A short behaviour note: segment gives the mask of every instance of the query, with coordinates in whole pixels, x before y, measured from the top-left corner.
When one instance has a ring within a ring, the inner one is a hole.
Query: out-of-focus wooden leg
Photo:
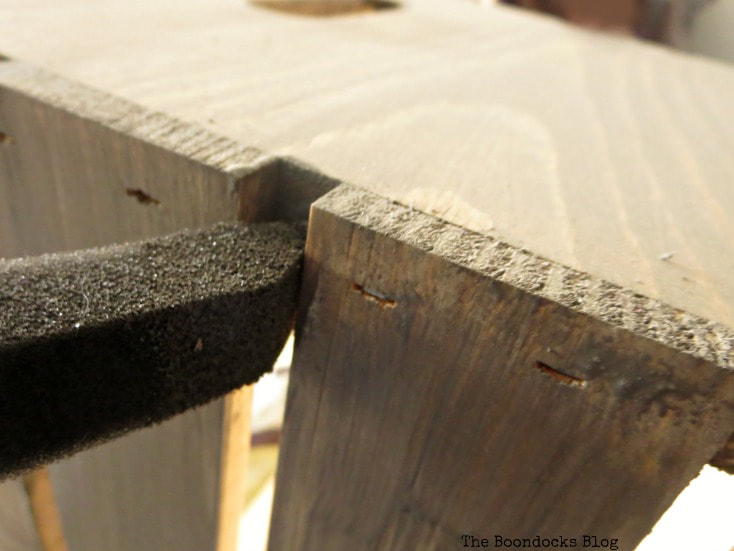
[[[35,525],[44,551],[68,551],[59,514],[47,468],[42,468],[25,475],[23,481]]]
[[[228,395],[224,404],[223,437],[221,459],[218,536],[217,551],[235,551],[237,543],[238,527],[246,490],[246,477],[250,448],[250,424],[253,387],[247,386]]]

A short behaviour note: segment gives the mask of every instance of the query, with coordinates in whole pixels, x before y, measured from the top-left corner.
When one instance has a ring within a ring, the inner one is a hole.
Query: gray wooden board
[[[728,213],[734,211],[734,163],[730,154],[734,147],[734,70],[728,66],[634,40],[586,32],[557,20],[507,8],[482,9],[478,3],[455,0],[407,0],[397,9],[330,18],[299,17],[256,7],[244,0],[159,0],[145,3],[116,0],[0,0],[0,52],[23,59],[145,106],[206,126],[218,133],[278,155],[290,154],[344,181],[360,185],[473,230],[492,233],[543,256],[713,320],[734,326],[734,226]],[[660,255],[674,253],[666,262]]]
[[[96,447],[50,466],[54,489],[70,551],[80,551],[100,549],[121,550],[215,550],[216,546],[222,415],[223,399],[214,404],[185,413],[156,427],[141,430],[109,443]]]
[[[525,538],[576,538],[581,546],[584,535],[618,539],[619,549],[632,550],[728,435],[734,423],[734,358],[732,331],[490,238],[474,233],[345,184],[312,205],[294,364],[291,375],[270,538],[271,551],[323,549],[377,550],[400,549],[442,550],[462,547],[462,536]]]
[[[226,178],[218,176],[214,169],[168,151],[148,145],[134,134],[175,133],[175,128],[166,117],[155,117],[122,103],[17,63],[0,62],[0,125],[13,139],[1,148],[0,255],[10,257],[76,249],[149,237],[178,229],[236,217],[237,203]],[[90,452],[84,452],[53,465],[51,474],[70,549],[161,549],[176,535],[171,533],[172,521],[185,510],[190,525],[179,549],[214,549],[216,538],[216,483],[218,476],[223,404],[222,399],[142,434],[129,436]],[[162,202],[160,206],[144,205],[126,193],[127,188],[142,189]],[[155,508],[170,521],[165,524],[149,513]],[[146,434],[158,444],[146,448]],[[182,499],[182,488],[187,488],[192,499]],[[9,83],[23,83],[27,89],[20,91]],[[186,454],[184,463],[169,460]],[[168,450],[168,461],[160,461],[164,450]],[[127,130],[123,135],[110,125]],[[188,430],[193,423],[199,430]]]
[[[0,257],[11,257],[70,250],[140,239],[237,218],[252,220],[303,218],[313,197],[310,190],[324,190],[332,186],[329,180],[294,162],[282,170],[277,159],[192,126],[14,61],[0,61],[0,127],[8,138],[0,146]],[[51,476],[70,550],[97,549],[135,551],[170,549],[200,551],[216,549],[223,435],[226,421],[224,400],[219,400],[154,427],[52,465]],[[293,203],[270,202],[271,186],[295,197]],[[142,202],[127,190],[139,190],[156,201]],[[297,190],[304,180],[313,184]]]
[[[4,199],[0,204],[0,220],[2,235],[0,255],[10,257],[77,249],[156,236],[188,227],[199,227],[236,217],[238,206],[235,184],[238,177],[222,169],[254,167],[268,159],[260,152],[242,147],[159,113],[149,112],[123,101],[17,62],[0,62],[0,125],[12,139],[0,148]],[[144,191],[160,204],[144,204],[128,194],[127,189]]]

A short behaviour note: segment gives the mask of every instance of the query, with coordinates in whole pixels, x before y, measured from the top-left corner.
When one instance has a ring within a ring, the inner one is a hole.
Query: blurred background
[[[505,3],[559,17],[576,24],[605,31],[623,33],[667,44],[680,49],[730,62],[734,61],[734,0],[501,0]],[[496,0],[477,0],[484,5],[491,6]]]

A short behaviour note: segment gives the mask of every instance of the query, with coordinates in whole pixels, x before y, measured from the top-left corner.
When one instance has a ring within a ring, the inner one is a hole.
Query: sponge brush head
[[[281,223],[250,225],[228,223],[139,243],[86,250],[74,253],[0,261],[0,478],[46,463],[108,438],[161,421],[194,406],[198,406],[257,379],[272,366],[292,326],[304,242],[299,228]]]

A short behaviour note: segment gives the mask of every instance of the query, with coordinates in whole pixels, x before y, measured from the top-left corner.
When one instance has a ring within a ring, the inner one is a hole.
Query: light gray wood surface
[[[209,133],[16,62],[0,60],[0,127],[7,137],[0,149],[0,257],[31,255],[134,240],[239,217],[251,173],[273,159]],[[229,551],[234,548],[233,527],[239,515],[226,492],[239,486],[222,484],[222,479],[237,480],[236,472],[245,470],[241,446],[232,448],[233,453],[223,456],[223,442],[235,443],[247,437],[247,427],[233,422],[232,397],[221,399],[152,427],[53,464],[50,470],[64,532],[71,551],[114,550]],[[4,485],[3,507],[18,509],[17,483]],[[14,531],[23,535],[31,509],[16,520],[9,514],[1,522],[15,522]],[[131,189],[155,199],[141,202]],[[223,526],[227,534],[227,545],[218,537]],[[243,433],[230,436],[226,432],[235,429]]]
[[[451,0],[408,0],[398,9],[334,18],[304,18],[253,7],[243,0],[162,0],[155,2],[108,0],[1,0],[0,50],[157,110],[197,122],[248,145],[297,157],[339,178],[424,209],[467,228],[494,233],[533,252],[716,321],[734,325],[734,226],[728,213],[734,209],[734,163],[729,152],[734,148],[734,72],[727,66],[632,40],[593,34],[555,20],[505,8],[484,9],[474,3]]]
[[[38,533],[36,529],[26,493],[21,479],[15,479],[0,483],[0,548],[4,551],[43,551]]]
[[[584,535],[613,542],[621,550],[633,550],[675,498],[726,439],[734,422],[734,353],[726,344],[734,340],[732,331],[592,277],[345,184],[318,200],[312,207],[293,367],[291,374],[270,537],[269,550],[443,550],[468,547],[466,538],[486,539],[496,548],[495,538],[575,538],[576,544],[553,543],[549,548],[583,547]]]
[[[187,412],[158,426],[134,432],[127,436],[96,447],[50,466],[50,471],[66,537],[70,551],[91,551],[96,549],[123,550],[216,550],[223,413],[223,399],[210,405]]]

